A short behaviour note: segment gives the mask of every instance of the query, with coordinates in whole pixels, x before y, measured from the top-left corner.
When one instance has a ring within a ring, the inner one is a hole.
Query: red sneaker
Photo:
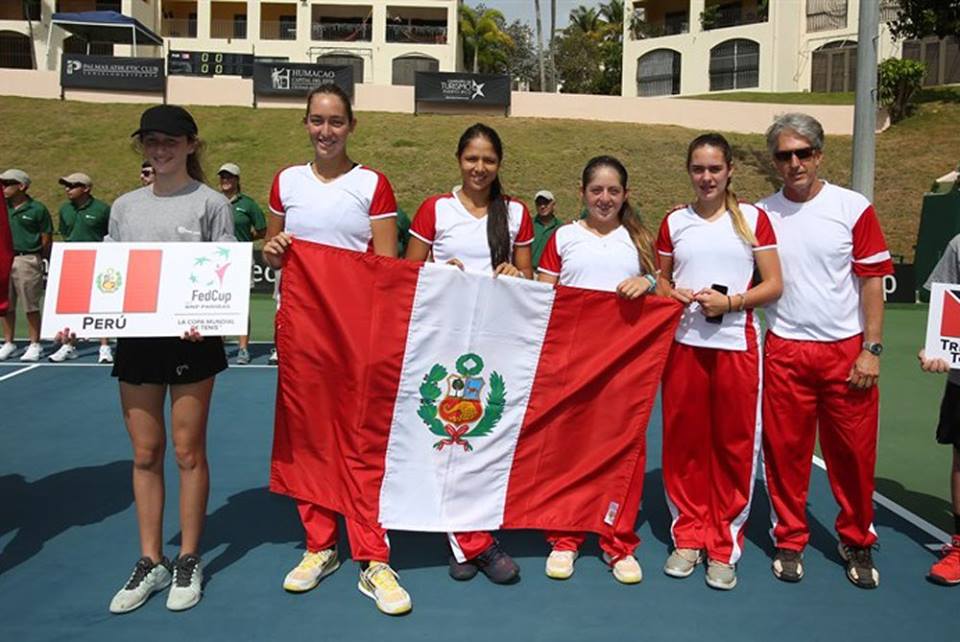
[[[954,535],[950,544],[944,546],[941,560],[933,564],[928,575],[928,579],[935,583],[948,586],[960,584],[960,535]]]

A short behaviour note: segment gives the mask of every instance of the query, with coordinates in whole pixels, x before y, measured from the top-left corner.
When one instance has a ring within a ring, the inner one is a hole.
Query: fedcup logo
[[[274,67],[271,72],[271,80],[273,88],[279,90],[289,90],[291,87],[291,69],[278,68]]]
[[[943,296],[944,296],[941,320],[940,334],[945,337],[960,338],[960,290],[945,290]]]
[[[83,66],[82,62],[78,60],[67,60],[67,66],[66,71],[67,75],[71,75],[82,70]]]
[[[199,304],[203,307],[210,307],[202,304],[227,304],[232,299],[231,294],[223,289],[224,279],[231,265],[230,255],[231,249],[223,247],[218,247],[211,252],[195,257],[188,279],[191,287],[190,300],[192,304]]]

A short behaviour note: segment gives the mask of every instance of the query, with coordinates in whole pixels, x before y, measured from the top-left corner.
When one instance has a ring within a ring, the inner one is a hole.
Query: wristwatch
[[[863,346],[862,344],[863,349],[867,351],[876,356],[880,356],[882,353],[884,348],[882,344],[878,342],[874,342],[864,341]]]

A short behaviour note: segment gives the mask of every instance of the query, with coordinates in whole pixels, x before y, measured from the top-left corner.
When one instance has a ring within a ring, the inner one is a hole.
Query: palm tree
[[[569,17],[569,21],[573,27],[578,28],[583,34],[595,34],[600,30],[601,24],[600,15],[596,9],[592,7],[586,7],[581,5],[571,10]]]
[[[500,29],[499,25],[505,22],[503,14],[499,10],[484,8],[482,13],[464,4],[460,6],[459,30],[464,42],[464,54],[472,53],[472,72],[479,73],[479,61],[485,54],[498,47],[513,47],[513,40]]]
[[[549,37],[549,58],[551,75],[551,84],[550,91],[556,91],[556,79],[557,73],[555,55],[555,45],[557,0],[551,0],[550,26]]]
[[[540,4],[539,0],[534,0],[536,25],[537,53],[539,67],[540,87],[540,91],[545,91],[545,70],[543,46],[542,35],[542,26]]]
[[[606,4],[601,5],[599,11],[600,15],[606,21],[605,30],[609,35],[614,37],[618,41],[622,40],[623,27],[624,21],[624,0],[611,0]]]

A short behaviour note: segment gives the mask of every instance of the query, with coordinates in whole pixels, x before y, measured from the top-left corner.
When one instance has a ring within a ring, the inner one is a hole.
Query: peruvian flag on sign
[[[280,364],[270,490],[322,505],[364,522],[399,530],[440,531],[522,528],[611,532],[618,520],[635,520],[638,507],[625,505],[628,489],[643,483],[646,427],[681,309],[679,303],[653,296],[625,302],[614,294],[548,285],[514,278],[466,273],[452,266],[409,262],[296,241],[287,254],[276,326]]]
[[[160,281],[162,258],[162,249],[131,249],[128,253],[119,255],[98,252],[92,249],[73,250],[67,248],[63,253],[60,284],[57,297],[55,310],[57,314],[120,313],[156,313]]]

